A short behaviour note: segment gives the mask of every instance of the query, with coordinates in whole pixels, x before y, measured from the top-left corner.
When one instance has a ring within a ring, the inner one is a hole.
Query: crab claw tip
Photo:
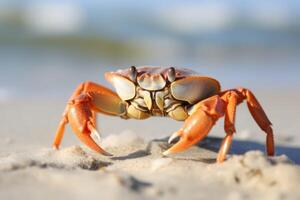
[[[178,137],[182,134],[178,131],[174,133],[169,137],[168,142],[170,144]]]
[[[52,148],[54,150],[59,150],[59,147],[57,145],[53,145]]]
[[[168,140],[168,144],[170,144],[175,140],[176,136],[172,136],[174,135],[170,136],[170,138]]]
[[[111,157],[112,156],[114,155],[108,152],[104,151],[105,152],[101,152],[102,155]]]
[[[165,156],[169,155],[171,153],[167,150],[163,152],[162,155]]]

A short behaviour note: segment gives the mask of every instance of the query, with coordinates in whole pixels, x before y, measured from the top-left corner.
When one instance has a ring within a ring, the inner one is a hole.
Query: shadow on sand
[[[265,145],[254,141],[234,140],[233,139],[232,145],[230,150],[230,154],[243,154],[247,152],[248,151],[255,150],[259,150],[265,152]],[[300,164],[300,147],[290,147],[278,145],[276,145],[276,155],[279,156],[284,154],[285,155],[296,164]],[[220,146],[222,140],[221,138],[213,137],[208,137],[203,140],[197,144],[197,146],[204,148],[217,152]]]
[[[233,140],[232,146],[231,147],[230,154],[243,154],[247,152],[248,151],[255,150],[259,150],[265,152],[265,145],[257,142],[251,141]],[[171,146],[167,145],[168,138],[163,138],[161,139],[155,139],[150,141],[147,146],[145,150],[139,150],[135,152],[129,154],[125,156],[117,157],[112,158],[112,160],[120,160],[133,159],[141,157],[149,156],[151,154],[151,150],[153,143],[157,143],[166,144],[164,145],[163,145],[162,149],[166,149],[170,147]],[[276,145],[276,155],[278,156],[284,154],[291,160],[296,164],[300,164],[300,147],[291,147]],[[201,141],[197,144],[197,146],[203,148],[216,152],[218,152],[222,140],[221,138],[213,137],[207,137]],[[209,160],[208,163],[212,163],[216,160]],[[178,141],[174,141],[175,144]]]
[[[257,142],[251,141],[243,141],[235,140],[232,145],[231,149],[231,153],[236,154],[242,154],[250,150],[260,150],[264,152],[265,150],[265,145]],[[290,147],[278,145],[276,145],[276,147],[275,151],[277,156],[283,155],[284,154],[285,155],[296,164],[300,164],[300,147]]]

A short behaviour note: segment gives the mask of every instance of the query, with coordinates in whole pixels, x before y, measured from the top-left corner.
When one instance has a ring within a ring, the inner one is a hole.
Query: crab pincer
[[[214,112],[209,112],[208,107],[205,107],[205,105],[200,106],[198,105],[199,108],[192,113],[186,120],[183,126],[180,130],[176,132],[170,137],[169,142],[170,144],[176,137],[180,137],[179,141],[170,148],[164,152],[163,151],[163,155],[167,155],[173,153],[177,153],[185,150],[198,142],[204,138],[208,134],[215,123],[220,116],[220,113]],[[220,104],[216,106],[220,107]],[[221,103],[223,102],[218,102]]]
[[[93,121],[93,114],[88,105],[89,101],[87,96],[82,95],[82,96],[73,101],[72,105],[70,105],[70,109],[68,113],[68,117],[70,125],[72,129],[80,140],[89,147],[95,151],[104,155],[108,156],[112,156],[113,155],[107,152],[96,143],[91,136],[92,133],[100,138],[99,134],[96,129],[95,125]]]
[[[125,106],[117,95],[107,88],[91,82],[86,82],[79,85],[71,97],[67,105],[61,121],[56,134],[53,145],[54,149],[58,149],[61,142],[66,124],[69,123],[73,131],[81,141],[85,144],[91,149],[97,152],[107,156],[112,156],[112,155],[99,146],[93,139],[90,135],[93,135],[99,139],[100,136],[96,128],[96,123],[95,112],[99,112],[104,113],[108,115],[122,115],[125,110]]]

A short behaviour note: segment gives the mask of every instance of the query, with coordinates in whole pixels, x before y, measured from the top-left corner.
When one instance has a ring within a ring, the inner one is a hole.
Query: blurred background
[[[0,0],[0,67],[1,71],[0,86],[0,100],[23,97],[67,98],[75,86],[80,82],[86,80],[91,80],[104,83],[103,76],[104,71],[127,67],[133,65],[151,65],[184,66],[215,77],[222,81],[224,87],[235,87],[241,85],[252,88],[259,87],[275,88],[299,86],[300,37],[300,2],[296,0],[278,0],[263,2],[258,0],[200,1],[196,0],[186,1],[167,0],[163,1],[149,1],[143,2],[136,0],[123,1],[119,0],[104,0],[98,1],[82,0]]]
[[[288,120],[280,122],[281,117],[298,116],[299,103],[300,73],[300,1],[294,0],[275,0],[271,1],[249,0],[229,0],[225,1],[205,0],[192,0],[188,1],[170,0],[159,1],[117,0],[103,0],[99,1],[85,0],[0,0],[0,100],[2,104],[19,101],[28,102],[39,102],[39,112],[47,115],[56,117],[49,132],[53,133],[53,128],[59,121],[58,113],[62,111],[66,101],[74,89],[80,82],[89,80],[110,86],[104,81],[103,72],[135,65],[184,66],[193,69],[202,74],[212,76],[221,81],[223,88],[242,86],[252,88],[260,98],[265,97],[263,104],[271,114],[271,118],[278,124],[282,124],[280,131],[285,132],[287,126],[291,135],[296,135],[296,123],[291,124]],[[6,112],[11,112],[15,109],[14,114],[26,121],[34,115],[28,115],[31,111],[25,103],[21,106],[14,105]],[[51,111],[47,107],[52,100],[61,103]],[[12,118],[2,118],[2,122],[10,125]],[[6,131],[17,130],[10,126]],[[48,124],[52,119],[41,123]],[[38,118],[37,113],[34,117]]]

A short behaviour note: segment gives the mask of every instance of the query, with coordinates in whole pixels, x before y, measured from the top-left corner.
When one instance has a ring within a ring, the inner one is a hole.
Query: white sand
[[[268,159],[259,151],[251,151],[242,156],[233,156],[223,164],[213,164],[216,152],[209,150],[220,140],[210,139],[209,145],[201,143],[206,149],[196,146],[183,153],[175,155],[170,158],[163,158],[160,153],[169,146],[165,141],[153,141],[145,144],[142,139],[137,137],[126,140],[125,135],[115,136],[125,142],[120,146],[107,146],[107,150],[119,156],[110,158],[104,157],[79,146],[72,146],[58,151],[47,149],[32,152],[16,153],[1,157],[0,166],[0,199],[19,199],[24,195],[30,199],[64,199],[69,198],[76,199],[89,198],[96,199],[100,198],[105,199],[151,199],[155,198],[170,199],[181,199],[187,197],[191,199],[217,199],[221,197],[225,199],[294,199],[300,198],[300,167],[291,164],[287,157],[283,156]]]
[[[134,121],[128,121],[112,118],[99,118],[100,129],[103,134],[101,145],[115,156],[111,157],[104,157],[93,152],[81,145],[68,128],[60,151],[50,149],[51,144],[60,113],[65,105],[51,102],[13,102],[0,104],[1,113],[0,169],[0,199],[96,199],[234,199],[300,199],[300,172],[299,161],[299,137],[296,133],[299,125],[292,123],[299,116],[292,106],[294,102],[282,109],[282,101],[277,98],[273,103],[274,109],[270,109],[271,105],[264,106],[274,124],[277,144],[277,156],[272,158],[265,157],[263,151],[264,136],[251,119],[243,106],[238,112],[238,131],[231,153],[240,155],[231,155],[227,161],[218,165],[214,161],[220,140],[214,136],[223,136],[222,126],[220,122],[210,136],[200,143],[185,152],[167,157],[162,157],[161,152],[169,147],[164,138],[179,128],[181,124],[170,120],[152,119],[146,122]]]

